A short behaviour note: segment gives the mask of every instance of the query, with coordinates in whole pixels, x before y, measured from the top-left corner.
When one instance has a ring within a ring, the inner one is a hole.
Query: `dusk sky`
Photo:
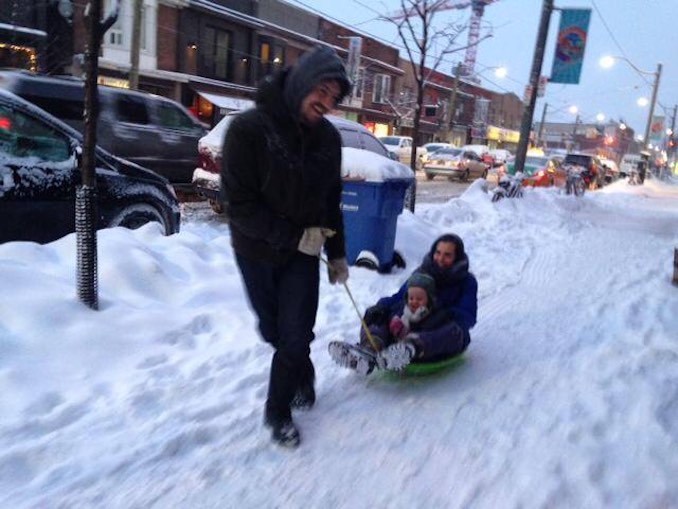
[[[545,101],[549,104],[546,122],[572,122],[575,116],[568,111],[571,105],[577,106],[583,122],[594,122],[599,113],[605,114],[605,121],[622,119],[638,133],[643,135],[648,117],[649,106],[639,107],[637,101],[639,97],[651,98],[652,86],[658,62],[663,64],[655,115],[672,116],[674,107],[678,101],[678,66],[675,62],[675,51],[678,47],[678,34],[674,23],[678,16],[678,1],[652,0],[569,0],[564,4],[556,2],[556,7],[591,8],[592,14],[580,85],[551,84],[547,87],[546,96],[538,100],[534,120],[539,121]],[[493,36],[482,42],[478,49],[476,70],[480,71],[483,84],[492,90],[513,92],[522,97],[529,78],[543,0],[498,0],[486,8],[483,20],[483,31],[492,26]],[[396,46],[403,46],[392,24],[376,19],[380,13],[393,13],[399,11],[400,0],[348,0],[344,3],[333,0],[287,0],[293,5],[325,14]],[[552,15],[542,75],[550,75],[560,15],[557,11]],[[469,8],[462,10],[451,10],[437,14],[435,24],[441,26],[447,21],[467,22],[471,12]],[[626,61],[619,61],[612,69],[603,69],[599,64],[600,58],[607,55],[624,57],[646,74],[638,74]],[[449,57],[441,71],[450,73],[456,61],[463,60],[463,52]],[[497,79],[487,67],[504,66],[508,69],[508,77]]]

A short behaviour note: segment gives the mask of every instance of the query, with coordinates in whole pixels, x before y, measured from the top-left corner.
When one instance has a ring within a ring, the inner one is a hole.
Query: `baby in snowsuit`
[[[420,272],[414,272],[407,281],[407,289],[403,303],[400,307],[385,324],[374,324],[369,327],[371,338],[368,338],[364,330],[361,330],[361,346],[379,351],[377,358],[383,368],[389,369],[419,358],[423,352],[419,341],[418,332],[440,327],[441,323],[434,314],[435,306],[435,280],[427,274]]]

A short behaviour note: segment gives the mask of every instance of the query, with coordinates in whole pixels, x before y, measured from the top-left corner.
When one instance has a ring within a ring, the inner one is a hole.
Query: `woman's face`
[[[450,267],[454,264],[456,252],[456,245],[452,242],[446,242],[440,241],[436,246],[433,256],[433,260],[437,266],[444,269]]]

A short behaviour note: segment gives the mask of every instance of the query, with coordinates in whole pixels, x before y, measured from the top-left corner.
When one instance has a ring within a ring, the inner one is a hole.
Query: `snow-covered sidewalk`
[[[400,286],[436,236],[449,230],[463,236],[480,289],[479,318],[465,362],[445,374],[428,378],[360,377],[331,363],[326,349],[329,339],[355,339],[360,324],[346,291],[323,280],[313,353],[316,365],[318,401],[313,411],[297,414],[303,445],[294,453],[274,447],[261,423],[271,349],[258,339],[232,254],[227,224],[184,221],[181,234],[164,238],[153,225],[137,231],[109,230],[99,233],[99,312],[84,308],[75,297],[75,236],[44,246],[24,242],[0,246],[0,507],[186,508],[337,507],[403,508],[590,507],[678,507],[678,287],[671,284],[674,248],[678,246],[678,187],[653,180],[638,188],[619,182],[579,199],[550,190],[528,190],[522,200],[503,200],[493,205],[478,181],[462,196],[445,204],[419,206],[416,214],[405,213],[399,218],[396,245],[408,263],[407,269],[384,275],[352,267],[349,286],[361,309]]]

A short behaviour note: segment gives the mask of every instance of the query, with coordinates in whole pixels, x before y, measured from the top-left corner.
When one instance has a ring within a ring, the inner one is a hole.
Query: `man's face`
[[[300,117],[302,122],[308,125],[313,125],[320,121],[324,115],[328,113],[335,108],[341,93],[340,83],[335,80],[323,81],[316,85],[302,101],[300,110]]]
[[[437,244],[433,255],[433,259],[437,266],[444,269],[450,267],[454,264],[456,253],[456,247],[454,243],[450,242],[442,242],[442,241]]]

